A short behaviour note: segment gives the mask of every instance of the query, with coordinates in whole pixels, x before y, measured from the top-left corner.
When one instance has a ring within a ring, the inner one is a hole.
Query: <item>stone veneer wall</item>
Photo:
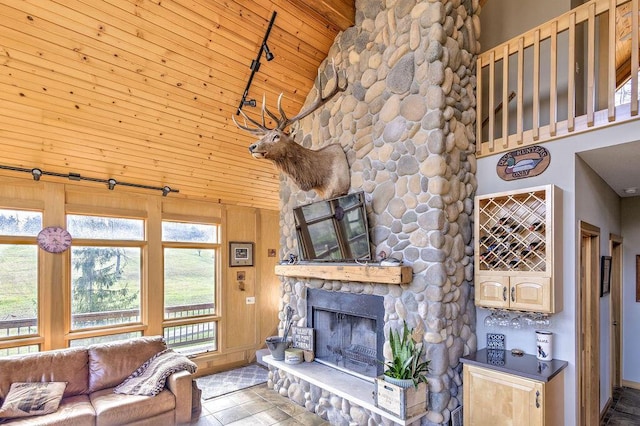
[[[356,25],[340,34],[328,56],[349,79],[348,89],[300,124],[295,136],[304,146],[316,149],[330,143],[340,143],[347,154],[351,170],[351,191],[364,190],[367,196],[371,231],[376,256],[383,252],[412,266],[415,277],[410,285],[385,285],[338,281],[283,279],[282,306],[289,304],[297,311],[294,320],[300,325],[306,325],[305,288],[310,287],[340,292],[384,295],[386,337],[390,328],[400,328],[403,320],[423,331],[427,356],[431,360],[429,380],[429,414],[421,420],[423,425],[448,424],[451,410],[462,404],[462,390],[460,356],[476,350],[475,321],[472,280],[473,276],[472,211],[475,188],[475,62],[479,47],[479,0],[356,0]],[[336,424],[383,424],[383,419],[279,370],[271,370],[269,386]],[[303,192],[286,177],[282,177],[281,255],[298,252],[292,208],[318,199],[314,191]],[[387,360],[391,351],[387,341],[384,350]],[[316,96],[311,92],[308,101]]]

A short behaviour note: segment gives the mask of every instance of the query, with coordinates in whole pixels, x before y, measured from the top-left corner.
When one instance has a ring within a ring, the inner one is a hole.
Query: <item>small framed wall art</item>
[[[600,295],[601,297],[609,293],[610,291],[611,270],[612,258],[611,256],[601,256],[601,282]]]
[[[636,255],[636,302],[640,302],[640,255]]]
[[[253,242],[229,242],[229,260],[230,258],[229,266],[233,267],[240,266],[253,266]]]

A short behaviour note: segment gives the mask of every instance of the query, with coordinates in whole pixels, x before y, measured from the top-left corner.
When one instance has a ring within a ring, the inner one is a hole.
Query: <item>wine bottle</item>
[[[520,263],[520,259],[518,257],[514,257],[508,261],[508,265],[510,268],[514,268]]]
[[[545,227],[545,223],[540,221],[537,221],[530,224],[529,229],[530,231],[535,232],[541,232],[543,231]]]
[[[480,245],[488,247],[495,243],[495,241],[494,237],[490,236],[484,236],[480,238],[479,243]]]
[[[512,218],[508,217],[504,217],[499,219],[498,223],[506,227],[511,227],[515,226],[515,222]]]
[[[536,251],[543,250],[545,245],[543,241],[535,241],[530,244],[529,247],[530,250],[534,250]]]
[[[505,235],[505,231],[504,227],[500,225],[496,225],[491,228],[491,232],[494,236],[499,237],[501,237]]]

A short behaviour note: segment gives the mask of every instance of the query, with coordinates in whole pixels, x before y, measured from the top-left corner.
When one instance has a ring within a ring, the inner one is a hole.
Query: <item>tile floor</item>
[[[226,425],[241,426],[245,425],[250,426],[268,425],[287,426],[301,425],[308,426],[329,426],[329,422],[310,412],[286,398],[269,389],[265,383],[207,400],[202,402],[202,410],[199,418],[193,421],[191,425],[206,426],[217,426]]]
[[[243,426],[273,425],[278,426],[293,426],[297,425],[312,426],[329,426],[329,422],[310,412],[286,398],[267,388],[267,384],[263,384],[214,398],[203,402],[201,415],[190,424],[201,426],[220,426],[224,425]],[[614,392],[611,406],[602,419],[601,426],[640,426],[640,390],[629,388],[617,388]]]
[[[610,408],[603,417],[601,422],[601,426],[636,426],[640,425],[640,390],[624,387],[614,389],[612,401]]]

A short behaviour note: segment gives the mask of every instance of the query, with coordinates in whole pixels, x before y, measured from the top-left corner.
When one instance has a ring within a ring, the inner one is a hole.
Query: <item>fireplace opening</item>
[[[383,368],[382,348],[384,343],[384,311],[383,300],[381,296],[355,294],[335,292],[313,289],[307,289],[307,326],[315,328],[315,359],[319,362],[369,380],[382,374]]]

